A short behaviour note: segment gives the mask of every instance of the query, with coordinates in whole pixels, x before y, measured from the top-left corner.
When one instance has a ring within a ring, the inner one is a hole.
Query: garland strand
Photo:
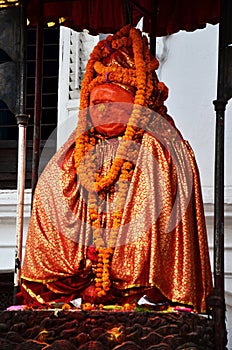
[[[140,113],[143,106],[148,108],[156,106],[161,110],[163,105],[164,100],[167,95],[167,89],[163,83],[158,83],[154,70],[158,68],[158,61],[151,56],[146,38],[142,36],[140,31],[128,25],[122,28],[119,32],[112,36],[108,36],[106,40],[100,41],[94,49],[86,66],[86,72],[82,84],[80,103],[79,119],[77,133],[75,154],[74,158],[78,176],[83,186],[87,189],[89,194],[88,207],[93,233],[93,241],[98,257],[96,271],[95,284],[97,295],[100,297],[104,296],[111,287],[110,274],[111,261],[117,241],[118,233],[121,224],[123,212],[130,183],[133,175],[134,167],[137,158],[139,147],[130,148],[131,141],[140,142],[144,132],[144,127],[150,123],[151,113]],[[91,123],[88,118],[89,97],[92,90],[95,86],[106,83],[106,76],[109,81],[121,84],[136,87],[136,91],[133,109],[124,134],[120,143],[114,160],[107,174],[102,177],[100,169],[97,169],[97,164],[93,150],[97,142]],[[100,215],[98,212],[98,201],[99,197],[106,198],[106,194],[111,191],[116,191],[116,205],[115,210],[112,215],[113,221],[110,231],[110,235],[109,242],[105,242],[101,232],[101,224]],[[126,47],[132,47],[134,58],[134,68],[125,68],[118,66],[105,66],[101,61],[110,55],[115,51]],[[130,157],[133,161],[127,161],[127,155],[131,150]],[[86,177],[86,170],[88,174]]]

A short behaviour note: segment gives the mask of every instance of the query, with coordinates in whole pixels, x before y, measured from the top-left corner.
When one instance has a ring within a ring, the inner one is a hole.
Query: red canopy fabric
[[[76,30],[81,31],[87,28],[92,34],[103,33],[114,33],[126,24],[125,17],[125,0],[76,0],[66,1],[44,0],[44,20],[46,24],[49,21],[57,21],[61,17],[67,18],[65,25]],[[207,23],[215,24],[219,22],[220,8],[220,0],[157,0],[156,25],[156,36],[163,36],[175,33],[181,30],[192,31],[200,28],[204,28]],[[144,15],[144,31],[151,33],[151,17],[154,21],[154,9],[152,12],[152,2],[154,5],[154,0],[135,0],[129,2],[132,7],[133,25],[136,25],[139,20]],[[27,8],[27,17],[29,18],[31,25],[36,25],[37,19],[36,0],[29,0]],[[141,11],[141,6],[146,11]]]

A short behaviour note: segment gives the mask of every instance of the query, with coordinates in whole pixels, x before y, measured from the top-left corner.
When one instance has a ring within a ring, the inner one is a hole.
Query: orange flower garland
[[[130,183],[133,175],[134,167],[137,158],[139,147],[134,147],[135,142],[133,142],[133,150],[130,149],[130,142],[134,141],[138,142],[142,139],[143,129],[150,122],[151,114],[146,111],[141,115],[141,106],[152,108],[156,106],[160,109],[164,100],[167,96],[167,91],[163,83],[159,83],[154,71],[158,66],[158,62],[155,58],[151,56],[146,38],[142,36],[140,31],[128,25],[122,28],[119,32],[112,36],[108,36],[106,40],[101,41],[97,44],[92,53],[86,67],[86,72],[83,80],[80,99],[80,107],[75,154],[75,164],[79,178],[83,186],[87,189],[89,194],[88,207],[93,233],[93,242],[98,254],[98,258],[96,270],[95,284],[97,295],[100,297],[104,296],[110,288],[111,284],[110,277],[110,269],[112,257],[122,219],[123,212]],[[136,91],[133,109],[127,126],[117,151],[116,156],[106,176],[102,176],[95,160],[95,156],[92,150],[96,146],[97,140],[94,136],[94,130],[92,125],[88,118],[89,95],[93,88],[98,85],[106,83],[106,75],[110,82],[136,87]],[[116,191],[117,193],[115,212],[112,214],[113,220],[108,245],[105,241],[101,233],[101,224],[100,215],[98,212],[98,197],[105,198],[110,191]],[[131,47],[133,52],[134,60],[134,67],[128,68],[124,68],[118,65],[105,66],[102,62],[102,60],[112,54],[112,51],[119,50],[126,47]],[[132,157],[133,161],[127,161],[127,155],[129,151],[133,152]],[[88,176],[86,176],[86,169],[88,169]]]

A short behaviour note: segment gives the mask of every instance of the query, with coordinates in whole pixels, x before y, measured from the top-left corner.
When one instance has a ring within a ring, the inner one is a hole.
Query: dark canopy
[[[114,33],[124,25],[128,23],[130,18],[133,25],[136,25],[140,18],[144,16],[144,31],[151,33],[156,36],[165,36],[179,31],[180,30],[192,31],[200,28],[204,28],[207,23],[215,24],[219,22],[220,4],[219,0],[157,0],[73,0],[69,1],[49,0],[40,1],[36,0],[29,0],[27,7],[27,15],[31,25],[36,25],[38,13],[36,10],[38,4],[44,2],[44,22],[53,21],[57,22],[62,17],[66,19],[64,25],[79,31],[87,28],[92,34],[101,33]]]

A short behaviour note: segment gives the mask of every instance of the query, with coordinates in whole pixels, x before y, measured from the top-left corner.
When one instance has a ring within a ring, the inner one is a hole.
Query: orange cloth
[[[198,312],[204,312],[206,308],[206,297],[212,292],[212,279],[209,260],[206,230],[198,171],[193,152],[189,144],[180,137],[175,141],[167,141],[165,148],[162,141],[145,132],[141,145],[137,162],[129,190],[111,266],[111,281],[115,289],[129,292],[131,288],[138,287],[142,290],[151,287],[156,287],[170,301],[193,305]],[[74,165],[75,132],[51,160],[40,177],[34,196],[33,209],[28,232],[25,255],[22,271],[23,286],[27,286],[27,281],[39,282],[50,288],[48,284],[66,277],[91,274],[91,262],[87,257],[88,248],[92,243],[91,227],[88,211],[88,193],[81,185],[77,177]],[[96,149],[106,170],[116,153],[119,141],[113,139],[98,143]],[[106,227],[101,234],[108,236],[112,213],[116,198],[112,192],[101,205],[102,221]],[[57,286],[56,294],[63,293]]]

